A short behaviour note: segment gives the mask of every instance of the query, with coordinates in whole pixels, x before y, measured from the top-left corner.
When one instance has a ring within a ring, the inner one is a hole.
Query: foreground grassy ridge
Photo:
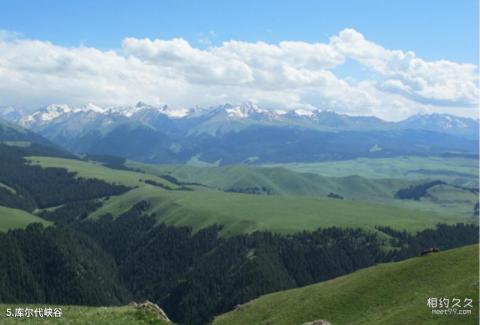
[[[39,217],[24,211],[16,209],[0,206],[0,231],[7,231],[11,229],[18,228],[25,228],[28,224],[36,222],[43,223],[45,226],[51,223]]]
[[[115,307],[96,307],[74,306],[40,305],[12,305],[4,304],[0,306],[0,323],[5,325],[12,324],[55,324],[78,325],[92,324],[99,325],[142,325],[147,324],[166,325],[171,323],[157,319],[155,315],[148,311],[138,310],[131,306]],[[42,308],[46,307],[55,308],[60,307],[62,310],[62,318],[8,318],[4,316],[7,308],[34,308]]]
[[[478,165],[478,159],[474,159],[455,157],[428,157],[404,156],[403,157],[385,158],[360,158],[351,160],[330,162],[312,163],[303,163],[281,164],[274,165],[288,168],[295,171],[316,173],[327,176],[341,176],[358,175],[369,178],[386,178],[419,179],[424,178],[441,179],[451,183],[473,187],[478,187],[478,178],[479,174]]]
[[[450,223],[458,222],[460,218],[449,218],[429,213],[407,209],[397,208],[382,204],[324,198],[299,197],[260,196],[212,191],[164,191],[151,187],[143,186],[116,197],[112,197],[99,209],[92,214],[92,219],[107,213],[118,215],[141,200],[147,200],[151,204],[148,212],[156,214],[159,221],[178,226],[191,226],[196,230],[215,224],[224,225],[222,235],[232,235],[240,233],[247,233],[259,230],[268,230],[281,233],[290,233],[305,230],[312,230],[321,227],[358,227],[373,230],[376,225],[387,225],[397,229],[406,229],[410,231],[432,228],[439,222]]]
[[[27,157],[27,159],[30,163],[42,166],[44,168],[53,167],[60,168],[64,168],[71,172],[76,172],[79,177],[100,179],[104,181],[132,187],[145,185],[144,180],[150,180],[162,184],[171,188],[178,188],[175,184],[169,182],[162,178],[152,175],[129,171],[127,170],[119,170],[108,168],[98,163],[76,160],[51,157],[44,157],[34,156],[32,157]]]
[[[262,324],[291,325],[319,319],[325,319],[335,324],[479,324],[478,297],[478,260],[479,246],[474,245],[395,263],[383,264],[355,272],[332,280],[301,288],[266,295],[252,301],[231,312],[217,317],[213,325]],[[468,298],[473,299],[472,315],[453,316],[432,315],[431,310],[426,304],[428,297],[455,297],[463,299]]]

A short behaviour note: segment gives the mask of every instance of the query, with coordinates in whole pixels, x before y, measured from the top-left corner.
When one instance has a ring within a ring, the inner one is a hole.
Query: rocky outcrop
[[[143,310],[147,310],[153,313],[161,320],[171,322],[166,313],[158,305],[147,300],[142,303],[131,302],[129,305],[135,307],[136,309]]]

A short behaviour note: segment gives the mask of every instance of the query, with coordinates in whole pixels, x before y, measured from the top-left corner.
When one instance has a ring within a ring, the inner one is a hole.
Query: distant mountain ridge
[[[36,132],[53,142],[77,153],[111,154],[148,162],[184,163],[192,160],[221,164],[246,162],[250,163],[335,160],[359,157],[385,157],[406,154],[422,155],[449,152],[478,153],[478,121],[446,114],[416,115],[399,122],[390,122],[371,116],[353,116],[320,109],[306,109],[286,110],[261,108],[249,102],[238,105],[227,104],[207,109],[198,107],[186,109],[174,109],[167,106],[154,106],[140,102],[133,106],[113,106],[105,107],[89,104],[79,107],[58,104],[50,105],[28,114],[10,108],[0,111],[0,117]]]
[[[446,114],[435,113],[431,114],[417,114],[399,122],[389,122],[373,116],[355,116],[337,113],[329,110],[315,109],[298,109],[290,110],[261,108],[249,101],[238,105],[227,104],[209,108],[198,108],[200,107],[174,109],[166,105],[159,106],[149,105],[143,102],[139,102],[133,106],[111,106],[101,107],[90,103],[83,106],[75,107],[63,104],[53,104],[39,109],[30,114],[18,111],[11,107],[0,110],[0,116],[7,120],[18,124],[24,127],[36,129],[51,123],[57,123],[69,118],[82,116],[100,119],[104,119],[111,122],[124,118],[135,120],[148,124],[159,118],[181,121],[186,120],[195,121],[199,124],[213,124],[213,122],[257,121],[255,122],[276,125],[293,125],[334,130],[349,130],[369,128],[382,129],[386,128],[419,129],[434,131],[443,131],[447,133],[459,132],[463,134],[473,129],[478,128],[479,122],[473,119]]]
[[[0,118],[0,142],[4,142],[15,143],[25,145],[29,143],[35,143],[45,145],[51,145],[51,143],[45,138],[31,131],[21,127],[17,125],[7,121]]]

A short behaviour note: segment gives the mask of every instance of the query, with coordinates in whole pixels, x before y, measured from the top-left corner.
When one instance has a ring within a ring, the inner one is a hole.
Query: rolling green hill
[[[406,229],[413,231],[431,227],[440,222],[449,223],[457,222],[459,218],[449,218],[429,213],[399,208],[393,209],[389,205],[324,198],[265,196],[260,196],[212,191],[166,191],[148,186],[143,186],[119,196],[112,197],[90,216],[95,218],[107,213],[112,213],[115,217],[126,211],[137,202],[144,200],[150,202],[150,206],[146,212],[156,214],[159,221],[170,225],[183,226],[191,226],[196,230],[215,224],[225,225],[222,234],[227,235],[252,232],[256,230],[270,230],[275,232],[286,233],[332,226],[347,227],[359,227],[374,230],[375,225],[387,225],[397,229]]]
[[[326,177],[311,173],[298,173],[282,167],[262,168],[244,165],[239,165],[216,167],[200,167],[184,165],[155,165],[129,161],[125,164],[131,168],[141,170],[154,175],[170,175],[183,182],[192,183],[200,183],[212,188],[236,192],[241,192],[245,190],[258,188],[261,192],[263,188],[265,193],[286,196],[326,196],[331,192],[336,193],[348,199],[369,200],[391,198],[398,189],[407,186],[413,182],[394,179],[369,179],[355,175],[343,177]]]
[[[6,231],[11,229],[20,228],[25,228],[28,224],[36,222],[46,225],[51,223],[45,220],[44,220],[39,217],[24,211],[16,209],[0,206],[0,231]]]
[[[331,166],[332,170],[326,170],[331,176],[324,176],[311,172],[300,172],[281,167],[271,167],[263,168],[245,165],[240,165],[216,167],[203,167],[183,165],[155,165],[129,161],[125,164],[131,168],[159,176],[166,175],[172,176],[182,182],[191,183],[200,183],[212,188],[220,189],[224,191],[287,196],[316,196],[325,197],[333,193],[346,199],[382,203],[402,208],[409,208],[421,211],[431,212],[446,216],[473,217],[474,206],[478,201],[477,195],[468,189],[447,185],[438,186],[430,190],[428,195],[417,201],[395,200],[394,196],[398,190],[427,182],[429,177],[438,176],[442,179],[445,175],[430,174],[411,176],[407,176],[407,171],[402,169],[396,170],[394,165],[389,167],[385,159],[382,177],[402,177],[400,178],[369,178],[356,175],[353,166],[340,170],[335,174],[336,170]],[[409,163],[407,157],[402,157],[397,161],[405,160],[402,168],[416,169],[415,163],[423,158],[415,158]],[[433,166],[438,167],[444,161],[451,162],[445,158],[433,158]],[[368,163],[360,163],[359,173],[368,168]],[[477,177],[473,174],[467,174],[469,182],[473,182]],[[446,178],[454,183],[458,183],[458,179],[454,179]],[[382,173],[382,167],[374,172]],[[444,168],[454,168],[452,164]],[[321,173],[323,169],[319,168],[317,172]],[[380,163],[374,160],[373,165]],[[469,172],[474,173],[469,166]],[[342,165],[346,162],[337,162]],[[458,158],[453,159],[458,162]]]
[[[29,157],[30,161],[43,167],[62,167],[78,173],[78,176],[98,178],[106,181],[136,187],[122,195],[110,197],[99,209],[89,216],[95,218],[107,213],[117,216],[125,212],[138,202],[145,200],[151,204],[147,212],[156,214],[159,221],[170,225],[191,226],[196,230],[215,224],[224,225],[222,235],[229,235],[252,232],[256,230],[269,230],[282,233],[287,233],[332,226],[347,227],[358,227],[372,229],[378,225],[390,226],[396,229],[404,229],[414,231],[432,227],[439,222],[452,223],[470,220],[456,215],[446,216],[438,213],[407,208],[400,206],[394,208],[390,205],[379,203],[332,199],[323,197],[299,196],[252,195],[236,193],[227,193],[215,190],[189,191],[169,191],[157,186],[146,184],[142,181],[147,179],[164,184],[171,188],[177,186],[160,177],[149,174],[108,168],[99,164],[77,160],[45,157]],[[355,187],[355,191],[374,195],[371,190],[372,186],[362,186],[361,182]],[[264,179],[272,179],[276,176],[277,169],[267,169],[270,178],[263,175]],[[383,188],[376,185],[377,190],[391,191],[385,184]],[[298,174],[286,171],[287,176]],[[308,179],[304,178],[302,185],[307,184]],[[358,176],[346,179],[359,180]],[[252,177],[262,177],[255,172]],[[233,176],[234,172],[229,171],[228,175]],[[218,175],[218,179],[225,178]]]
[[[478,159],[467,158],[463,157],[431,157],[401,156],[392,158],[360,158],[349,160],[329,162],[308,163],[275,164],[267,166],[281,166],[296,171],[314,173],[326,176],[343,176],[358,175],[369,178],[389,178],[410,179],[417,180],[423,178],[439,179],[453,184],[471,187],[478,187],[478,178],[479,174],[478,165]]]
[[[80,160],[76,160],[53,157],[48,157],[35,156],[26,158],[30,163],[35,165],[38,164],[45,168],[52,167],[57,167],[64,168],[72,172],[76,172],[78,177],[90,178],[94,178],[109,182],[132,187],[145,185],[144,180],[150,180],[171,188],[176,188],[176,185],[162,178],[152,175],[144,174],[136,172],[112,169],[94,162],[88,162]]]
[[[261,297],[241,306],[233,311],[217,317],[213,325],[260,324],[293,325],[324,318],[334,324],[478,324],[479,319],[478,300],[478,260],[479,246],[475,245],[410,259],[396,263],[382,264],[331,280],[301,288],[269,294]],[[468,298],[473,299],[473,308],[470,315],[447,316],[443,315],[432,315],[431,309],[427,305],[427,298],[455,298]]]

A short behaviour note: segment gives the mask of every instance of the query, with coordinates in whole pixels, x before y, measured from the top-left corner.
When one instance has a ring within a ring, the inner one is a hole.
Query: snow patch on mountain
[[[263,109],[260,108],[256,105],[250,102],[245,102],[247,103],[242,103],[241,105],[235,106],[230,105],[226,106],[225,110],[230,118],[236,118],[241,119],[262,115],[268,115],[268,113],[272,111],[270,111]]]
[[[63,104],[51,104],[36,112],[30,115],[27,115],[20,118],[19,123],[21,126],[28,127],[35,123],[47,123],[60,117],[70,113],[74,113],[80,111],[80,108],[71,108],[70,106]]]
[[[299,116],[304,116],[311,117],[315,114],[314,111],[307,109],[297,109],[293,112]]]

